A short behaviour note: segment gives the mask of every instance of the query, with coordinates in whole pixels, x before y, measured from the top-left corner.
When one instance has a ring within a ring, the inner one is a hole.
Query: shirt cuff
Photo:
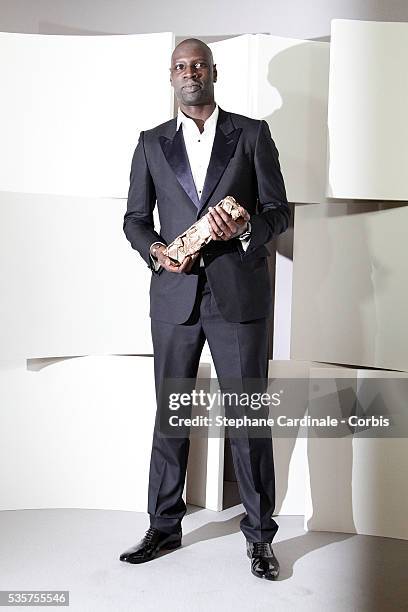
[[[161,264],[156,260],[158,259],[154,258],[149,249],[149,252],[150,260],[154,269],[156,272],[160,270],[161,266]],[[166,246],[164,243],[157,241],[150,245],[150,248],[155,245],[161,245]]]
[[[248,227],[246,231],[244,232],[239,236],[238,237],[241,241],[242,246],[244,251],[246,251],[249,245],[250,240],[251,236],[251,225],[249,221],[248,222]]]

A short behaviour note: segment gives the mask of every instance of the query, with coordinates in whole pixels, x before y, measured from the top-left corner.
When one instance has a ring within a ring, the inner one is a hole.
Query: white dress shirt
[[[208,117],[204,123],[202,134],[194,120],[186,116],[179,108],[177,118],[177,130],[182,123],[183,136],[192,174],[198,195],[200,200],[203,188],[207,170],[211,155],[219,112],[217,104],[212,114]]]
[[[177,117],[177,131],[182,123],[183,136],[190,166],[192,174],[199,200],[201,196],[210,159],[214,141],[219,111],[217,103],[211,115],[205,120],[202,133],[193,119],[185,115],[179,107]],[[241,243],[245,251],[248,246],[250,237],[242,237]],[[160,265],[151,255],[151,258],[156,270],[160,269]],[[200,257],[200,266],[204,265],[202,257]],[[156,241],[154,244],[164,244]]]

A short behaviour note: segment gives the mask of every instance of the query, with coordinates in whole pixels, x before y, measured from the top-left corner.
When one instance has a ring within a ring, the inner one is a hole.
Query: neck
[[[204,128],[204,123],[213,112],[216,106],[215,101],[210,102],[212,103],[201,105],[189,106],[182,104],[179,105],[181,111],[190,118],[194,120],[201,133]]]

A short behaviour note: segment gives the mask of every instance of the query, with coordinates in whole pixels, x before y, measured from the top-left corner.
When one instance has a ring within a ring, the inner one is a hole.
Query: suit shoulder
[[[146,130],[144,130],[144,135],[147,139],[156,137],[164,133],[170,128],[172,128],[175,120],[174,118],[169,120],[168,120],[158,125]]]
[[[241,114],[230,112],[231,119],[236,127],[241,127],[245,129],[248,129],[256,133],[258,132],[261,121],[260,119],[255,119]]]

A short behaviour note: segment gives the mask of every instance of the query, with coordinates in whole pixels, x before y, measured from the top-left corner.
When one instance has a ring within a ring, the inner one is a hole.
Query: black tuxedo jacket
[[[150,291],[150,317],[179,325],[187,321],[195,301],[198,277],[198,258],[190,274],[177,274],[161,269],[156,273],[151,264],[148,248],[157,240],[168,244],[227,195],[231,195],[250,212],[252,232],[248,248],[245,252],[238,237],[227,241],[212,241],[203,248],[202,253],[210,288],[219,309],[225,319],[234,322],[242,322],[270,316],[272,296],[267,263],[268,250],[265,245],[276,235],[287,229],[290,217],[284,182],[280,168],[278,152],[265,120],[258,120],[219,109],[219,113],[213,147],[201,198],[197,194],[188,159],[181,126],[176,130],[177,122],[176,118],[141,133],[133,156],[126,212],[124,216],[123,229],[133,248],[137,250],[152,271]],[[154,229],[153,211],[157,202],[161,230]]]

